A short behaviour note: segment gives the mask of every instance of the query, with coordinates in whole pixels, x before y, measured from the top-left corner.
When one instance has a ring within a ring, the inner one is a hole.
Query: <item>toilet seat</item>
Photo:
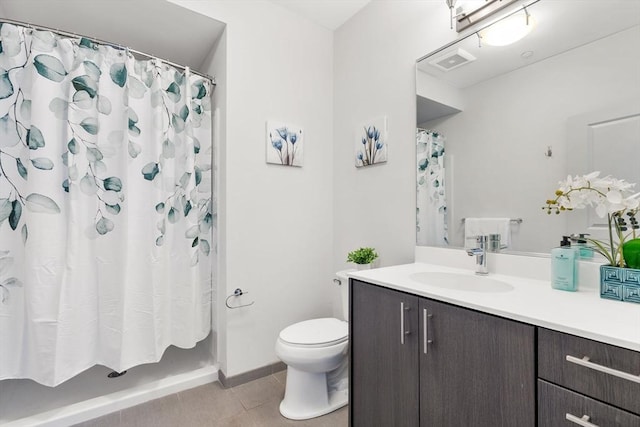
[[[282,330],[279,335],[279,339],[291,346],[310,347],[326,347],[341,343],[348,339],[348,323],[335,318],[319,318],[300,322],[289,326]]]

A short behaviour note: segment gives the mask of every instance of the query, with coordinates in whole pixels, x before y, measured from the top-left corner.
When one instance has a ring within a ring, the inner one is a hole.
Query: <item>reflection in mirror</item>
[[[548,253],[566,235],[572,233],[598,233],[598,219],[584,211],[550,216],[540,208],[566,175],[583,174],[594,170],[640,184],[640,2],[627,0],[561,1],[540,0],[526,7],[537,24],[530,34],[512,45],[497,47],[479,44],[477,35],[473,34],[420,59],[417,68],[417,241],[418,245],[462,247],[465,243],[465,224],[474,223],[476,227],[504,227],[504,221],[508,221],[507,251]],[[458,63],[447,72],[437,64],[447,63],[446,57]]]
[[[444,137],[435,132],[418,128],[416,133],[417,149],[417,226],[417,245],[448,245],[448,231],[446,197],[445,173],[444,160],[445,144]]]

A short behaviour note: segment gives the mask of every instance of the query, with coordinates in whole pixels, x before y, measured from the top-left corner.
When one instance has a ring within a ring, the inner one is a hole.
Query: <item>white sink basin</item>
[[[490,277],[467,274],[463,274],[443,272],[420,272],[409,275],[409,278],[424,285],[456,290],[473,292],[496,293],[508,292],[514,290],[513,286],[505,282],[494,279]]]

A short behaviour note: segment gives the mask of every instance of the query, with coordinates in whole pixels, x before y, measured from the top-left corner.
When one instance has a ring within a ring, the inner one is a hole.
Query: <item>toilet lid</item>
[[[302,345],[334,344],[346,340],[348,336],[348,322],[339,320],[335,318],[322,318],[304,321],[291,325],[282,330],[279,335],[280,339],[291,344]]]

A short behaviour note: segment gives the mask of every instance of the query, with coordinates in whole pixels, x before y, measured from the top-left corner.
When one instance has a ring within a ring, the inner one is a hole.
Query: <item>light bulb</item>
[[[535,25],[535,21],[531,15],[527,16],[527,12],[521,11],[507,17],[495,23],[479,32],[483,44],[494,46],[505,46],[514,43],[529,34]]]

